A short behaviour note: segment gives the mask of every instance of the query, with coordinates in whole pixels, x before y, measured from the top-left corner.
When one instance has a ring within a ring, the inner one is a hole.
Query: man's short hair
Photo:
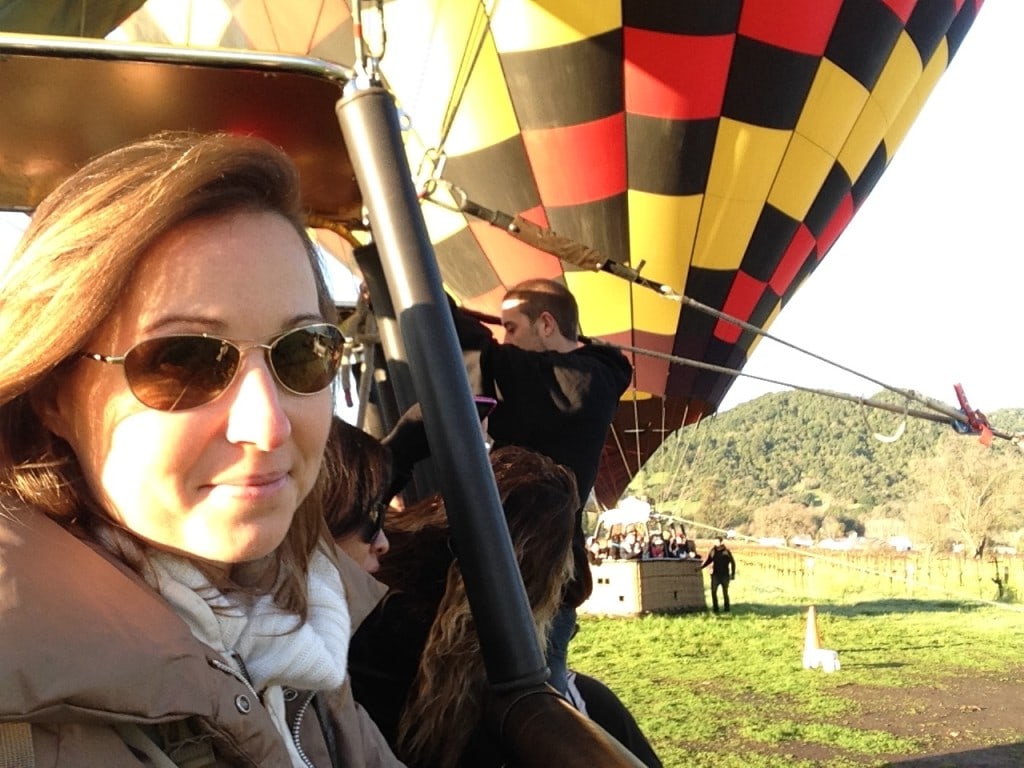
[[[536,321],[543,312],[548,312],[554,319],[562,336],[572,341],[578,340],[579,313],[576,299],[563,283],[549,279],[538,278],[523,281],[509,289],[504,300],[517,300],[519,304],[517,309],[532,322]]]

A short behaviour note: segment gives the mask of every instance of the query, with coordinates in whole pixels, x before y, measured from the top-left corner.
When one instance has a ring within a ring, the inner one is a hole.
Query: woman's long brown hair
[[[386,528],[391,547],[377,576],[395,592],[423,593],[423,585],[444,581],[444,587],[398,727],[396,753],[411,765],[434,765],[445,768],[456,765],[479,718],[487,681],[477,635],[457,557],[452,551],[445,507],[440,497],[433,497],[394,514]],[[572,472],[539,454],[516,446],[494,450],[491,460],[510,535],[533,614],[538,640],[543,648],[547,628],[560,603],[562,590],[572,571],[570,544],[579,497]]]

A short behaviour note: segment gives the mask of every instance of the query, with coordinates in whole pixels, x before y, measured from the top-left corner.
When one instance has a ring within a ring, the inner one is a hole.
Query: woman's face
[[[389,543],[385,533],[382,529],[370,543],[365,542],[362,535],[359,531],[336,538],[336,544],[368,573],[376,573],[380,567],[380,559],[389,551]]]
[[[54,405],[43,418],[49,427],[71,444],[93,493],[112,517],[139,536],[160,546],[209,561],[227,564],[257,559],[272,552],[283,540],[300,502],[309,492],[318,473],[332,412],[331,390],[300,396],[281,389],[270,372],[264,349],[246,350],[230,387],[214,401],[186,411],[164,412],[142,406],[129,391],[123,367],[82,359],[58,385]],[[119,355],[141,340],[163,335],[207,333],[235,341],[265,341],[285,331],[321,320],[314,276],[303,242],[289,223],[277,214],[247,212],[190,220],[167,232],[146,253],[115,308],[84,348],[91,353]]]

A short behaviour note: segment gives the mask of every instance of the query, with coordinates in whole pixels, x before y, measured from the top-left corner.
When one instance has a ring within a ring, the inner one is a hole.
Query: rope
[[[471,75],[479,58],[490,24],[491,8],[486,7],[482,0],[477,4],[468,38],[460,59],[452,91],[445,109],[441,124],[438,145],[432,151],[442,154],[456,115],[461,105]]]
[[[470,200],[464,190],[451,184],[446,184],[455,201],[454,206],[430,197],[439,185],[435,183],[426,187],[424,197],[437,205],[485,220],[522,241],[572,264],[597,271],[604,271],[638,285],[652,290],[667,299],[676,301],[719,320],[733,324],[744,330],[769,339],[833,367],[863,379],[881,388],[922,404],[948,418],[974,427],[975,413],[966,407],[958,410],[915,392],[894,386],[780,338],[761,327],[735,317],[675,291],[671,286],[644,278],[640,274],[643,262],[635,269],[613,261],[570,238],[559,236],[550,230],[500,211],[492,211]],[[720,368],[708,369],[738,375],[738,372]],[[1006,433],[1000,436],[1011,439]]]
[[[910,391],[878,384],[885,389],[904,396],[908,400],[915,400],[927,403],[932,410],[924,411],[833,391],[810,387],[748,373],[735,369],[634,346],[610,342],[596,337],[588,337],[581,334],[579,338],[584,342],[608,347],[667,361],[671,363],[733,376],[740,376],[775,385],[854,403],[865,406],[944,424],[965,424],[965,414],[951,407]],[[987,426],[993,436],[1008,440],[1024,452],[1024,433],[1010,433]],[[485,323],[500,324],[499,318],[463,307],[461,311]],[[861,376],[855,370],[844,368],[848,372]],[[875,383],[873,379],[863,377]],[[799,348],[787,343],[795,349]],[[818,358],[827,363],[824,358]]]
[[[623,465],[626,469],[627,472],[630,472],[631,468],[623,446],[618,433],[613,427],[610,431],[613,438],[621,460]]]
[[[961,422],[963,414],[949,407],[908,391],[890,388],[893,392],[904,394],[907,398],[927,402],[932,406],[933,410],[927,411],[912,409],[848,394],[798,385],[788,382],[746,373],[739,370],[691,359],[628,345],[618,344],[596,338],[580,337],[590,343],[644,355],[676,364],[734,376],[741,376],[776,385],[855,403],[874,408],[903,414],[940,423]],[[1022,436],[989,427],[993,435],[1019,444]]]
[[[376,8],[380,22],[380,47],[376,50],[371,50],[366,41],[365,30],[362,19],[362,5],[365,0],[354,0],[350,4],[353,32],[354,55],[356,68],[372,83],[377,84],[381,82],[378,65],[386,50],[387,35],[383,17],[383,0],[376,0]]]
[[[912,391],[893,386],[791,343],[772,334],[760,327],[736,318],[684,295],[679,299],[686,305],[711,316],[737,325],[742,329],[784,345],[789,348],[870,382],[881,388],[922,404],[954,420],[963,421],[963,414],[946,405]]]

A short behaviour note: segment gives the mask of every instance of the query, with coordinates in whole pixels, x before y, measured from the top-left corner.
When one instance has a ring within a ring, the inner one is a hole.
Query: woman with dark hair
[[[377,575],[391,590],[386,598],[357,631],[351,644],[350,669],[356,699],[365,707],[402,758],[411,766],[497,766],[506,762],[499,745],[481,727],[481,713],[487,682],[477,635],[456,553],[452,546],[444,503],[440,497],[433,497],[391,514],[387,525],[391,548]],[[494,450],[491,460],[509,531],[533,614],[539,643],[546,635],[547,626],[558,608],[565,583],[572,573],[571,541],[578,502],[574,477],[568,470],[539,454],[515,446]]]
[[[303,227],[297,172],[285,153],[256,137],[175,134],[158,136],[99,157],[68,179],[40,204],[24,237],[0,276],[0,677],[0,744],[29,764],[52,766],[256,766],[278,768],[343,765],[400,765],[344,693],[350,616],[318,490],[343,340],[316,250]]]
[[[383,528],[390,499],[393,473],[391,451],[375,437],[335,416],[332,421],[325,454],[325,470],[332,479],[324,497],[324,513],[328,528],[337,545],[367,572],[376,573],[380,567],[380,558],[389,551],[389,540]]]

